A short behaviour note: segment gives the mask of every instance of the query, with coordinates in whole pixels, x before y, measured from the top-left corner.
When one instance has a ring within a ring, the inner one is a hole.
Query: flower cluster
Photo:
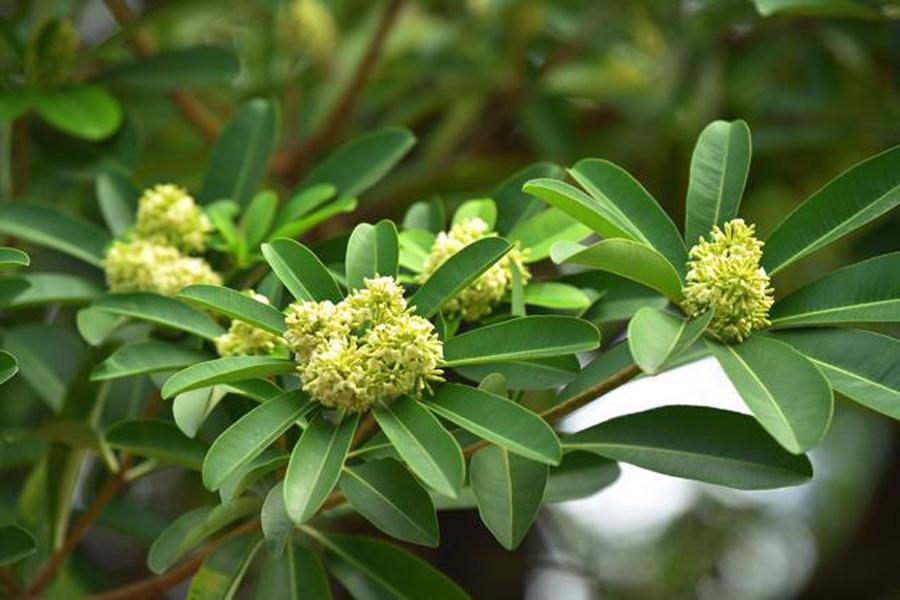
[[[174,185],[159,185],[145,191],[139,202],[137,222],[131,233],[131,241],[114,241],[104,260],[107,281],[112,292],[147,291],[169,296],[178,293],[183,287],[194,284],[221,284],[221,279],[204,259],[187,255],[193,252],[202,252],[205,247],[205,238],[212,228],[209,220],[186,191]]]
[[[769,325],[768,313],[774,301],[769,277],[760,264],[763,242],[754,237],[755,225],[745,225],[743,219],[735,219],[724,224],[722,229],[716,226],[712,230],[709,241],[703,238],[691,249],[683,307],[689,316],[696,316],[711,308],[715,311],[708,329],[724,342],[740,342],[747,338],[752,331]]]
[[[390,276],[365,280],[365,289],[356,290],[340,303],[303,301],[293,303],[287,308],[285,341],[295,355],[304,390],[323,405],[358,412],[366,410],[375,402],[409,394],[419,394],[429,388],[429,382],[442,380],[442,371],[438,368],[443,358],[443,346],[433,325],[426,319],[412,314],[403,296],[403,289]]]
[[[449,313],[457,313],[466,321],[474,321],[490,313],[512,287],[512,269],[516,268],[521,274],[523,285],[532,277],[525,263],[526,253],[514,247],[506,255],[442,308]],[[423,282],[447,260],[468,245],[482,238],[496,235],[482,219],[474,217],[453,225],[448,232],[440,232],[436,238],[430,254],[426,260],[421,278]]]
[[[279,336],[240,320],[233,320],[228,331],[215,339],[215,344],[219,356],[250,355],[267,355],[272,354],[282,341]],[[251,290],[245,290],[244,293],[255,300],[264,304],[269,304],[268,298]]]

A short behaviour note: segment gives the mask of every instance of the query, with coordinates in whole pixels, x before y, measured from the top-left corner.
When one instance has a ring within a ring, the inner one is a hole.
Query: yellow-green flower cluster
[[[140,199],[136,224],[131,233],[130,241],[117,241],[112,244],[104,260],[107,281],[112,292],[152,292],[170,296],[179,292],[183,287],[194,284],[221,284],[221,279],[204,259],[188,255],[204,251],[206,235],[212,230],[211,222],[185,190],[173,185],[158,185],[145,191]]]
[[[403,296],[403,288],[390,276],[365,280],[365,289],[356,290],[340,303],[297,301],[287,308],[285,321],[287,328],[284,338],[288,346],[295,354],[303,389],[323,405],[355,412],[367,410],[373,403],[404,395],[419,394],[430,388],[430,382],[442,380],[442,372],[439,366],[443,359],[443,346],[433,325],[427,320],[411,313]]]
[[[234,319],[231,324],[229,330],[215,339],[216,350],[220,356],[249,355],[270,355],[282,342],[280,336],[252,325],[240,320]],[[268,298],[251,290],[245,290],[244,293],[255,300],[264,304],[269,304]]]
[[[735,219],[724,224],[722,229],[715,225],[707,242],[703,237],[690,251],[683,306],[689,316],[696,316],[711,308],[715,311],[708,329],[724,342],[740,342],[747,338],[752,331],[769,325],[768,314],[774,299],[769,277],[760,264],[763,242],[754,237],[755,225],[745,225],[743,219]]]
[[[525,264],[526,252],[514,247],[506,255],[442,308],[450,314],[458,313],[464,321],[474,321],[490,313],[512,287],[512,269],[516,267],[521,275],[523,286],[531,278],[530,272]],[[423,282],[447,260],[468,245],[484,237],[497,236],[483,219],[474,217],[453,225],[449,231],[439,233],[425,262],[424,269],[420,277]]]

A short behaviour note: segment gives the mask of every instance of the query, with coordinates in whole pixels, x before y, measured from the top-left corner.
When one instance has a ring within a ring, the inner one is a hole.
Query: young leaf
[[[446,496],[455,497],[463,482],[465,466],[461,449],[455,438],[446,431],[437,419],[419,402],[411,398],[401,398],[389,406],[377,405],[373,411],[376,419],[382,430],[410,469],[429,486]]]
[[[752,147],[750,129],[743,120],[729,121],[713,121],[702,131],[695,146],[691,162],[686,204],[685,239],[689,247],[696,244],[701,236],[708,236],[714,226],[720,226],[737,216],[744,190],[751,161]]]
[[[274,221],[278,205],[278,197],[276,193],[270,190],[264,190],[254,195],[242,217],[240,228],[243,233],[246,247],[250,250],[254,250],[266,237]]]
[[[26,530],[14,524],[7,524],[0,527],[0,566],[10,565],[33,554],[37,550],[35,538]]]
[[[575,310],[588,308],[591,304],[591,298],[577,287],[563,283],[553,282],[530,282],[524,289],[524,302],[529,305],[560,310]]]
[[[4,383],[12,377],[18,372],[18,366],[15,357],[6,351],[0,350],[0,384]]]
[[[551,250],[551,258],[555,264],[566,263],[587,266],[619,275],[658,291],[677,303],[682,299],[682,286],[679,274],[666,258],[653,249],[640,243],[624,239],[607,239],[587,247],[571,242],[557,242]]]
[[[646,307],[639,310],[628,324],[628,344],[635,362],[645,373],[655,374],[665,365],[693,345],[703,333],[712,317],[712,311],[708,311],[696,318],[688,320],[651,307]]]
[[[12,277],[0,278],[0,306],[19,307],[61,303],[68,304],[82,304],[90,302],[102,292],[102,287],[97,283],[77,276],[64,273],[33,273]]]
[[[355,413],[344,415],[339,424],[333,424],[321,411],[311,421],[304,431],[291,454],[284,480],[284,500],[287,513],[296,524],[301,524],[316,514],[333,490],[338,481],[358,423],[359,415]]]
[[[762,265],[770,274],[774,274],[796,261],[875,219],[900,204],[900,145],[855,165],[828,183],[796,208],[767,238],[762,260]]]
[[[224,329],[208,315],[175,299],[149,293],[129,293],[127,294],[107,294],[94,301],[90,308],[119,316],[135,318],[180,330],[212,340],[225,333]]]
[[[185,437],[171,422],[155,419],[133,419],[116,423],[106,430],[104,438],[109,447],[122,449],[134,454],[185,467],[194,470],[200,470],[207,448],[206,444],[198,440]]]
[[[739,489],[769,489],[803,484],[812,477],[812,466],[804,455],[793,455],[786,452],[749,416],[708,407],[690,406],[666,406],[616,418],[563,438],[564,448],[590,451],[606,457],[677,477],[692,479]]]
[[[381,276],[397,278],[399,259],[399,244],[396,226],[390,220],[383,220],[375,225],[364,223],[357,225],[350,237],[348,242],[345,262],[347,285],[349,290],[365,288],[364,280]]]
[[[497,214],[497,208],[493,199],[484,199],[470,200],[461,204],[455,212],[451,221],[451,225],[463,223],[474,218],[479,218],[487,224],[489,230],[493,230],[496,222]]]
[[[709,342],[709,346],[737,391],[761,424],[782,446],[791,452],[799,454],[815,446],[829,428],[833,410],[832,391],[827,381],[813,364],[786,344],[763,336],[754,336],[739,345],[725,345]]]
[[[285,328],[283,315],[276,309],[245,294],[226,287],[219,286],[198,284],[189,286],[180,291],[177,296],[211,310],[225,315],[233,319],[240,320],[271,333],[278,335],[284,334]]]
[[[828,379],[836,391],[872,409],[895,419],[900,419],[900,360],[900,340],[873,332],[859,330],[828,328],[777,332],[771,335],[776,339],[788,344],[814,363]]]
[[[840,323],[865,322],[900,322],[900,251],[872,258],[838,270],[778,301],[769,314],[774,328]]]
[[[30,263],[30,258],[26,253],[16,248],[4,247],[0,247],[0,268],[6,268],[22,266],[28,266]]]
[[[203,462],[202,477],[204,486],[211,490],[217,490],[229,476],[250,462],[289,428],[310,409],[309,401],[301,391],[289,391],[251,410],[230,426],[213,442]]]
[[[470,479],[477,502],[481,519],[504,548],[512,550],[518,547],[529,530],[541,506],[549,474],[548,466],[510,453],[502,448],[491,446],[480,450],[472,457],[470,468]]]
[[[262,253],[273,270],[291,294],[298,300],[317,301],[330,300],[337,303],[344,297],[331,274],[311,250],[299,243],[288,239],[276,239],[262,246]]]
[[[291,542],[286,547],[283,553],[276,555],[270,553],[263,564],[256,596],[257,600],[331,600],[331,587],[324,569],[318,557],[310,550],[304,546]]]
[[[528,251],[525,258],[528,263],[540,261],[550,256],[550,251],[553,244],[559,241],[579,242],[592,234],[592,230],[572,217],[556,208],[550,207],[521,222],[508,234],[507,239],[513,243],[519,242],[520,247]]]
[[[561,178],[564,174],[563,169],[555,164],[547,162],[539,162],[527,166],[510,176],[495,189],[492,196],[498,208],[496,230],[501,236],[506,237],[521,223],[538,213],[543,207],[543,203],[523,191],[523,185],[530,180],[538,178]]]
[[[226,82],[239,75],[240,63],[236,56],[226,49],[209,46],[195,46],[159,52],[117,65],[102,72],[97,78],[104,83],[126,86],[135,89],[157,91],[204,86],[213,83]]]
[[[36,111],[47,121],[59,130],[76,137],[92,141],[99,141],[113,134],[121,126],[123,114],[120,104],[111,94],[101,87],[88,85],[50,90],[33,91],[32,98]]]
[[[101,363],[94,368],[90,377],[92,381],[104,380],[180,369],[211,358],[207,352],[186,347],[182,345],[157,341],[131,342],[118,348]]]
[[[49,206],[32,202],[0,203],[0,233],[63,252],[97,267],[101,267],[106,247],[110,242],[108,233],[92,223]]]
[[[417,313],[427,318],[431,317],[446,303],[462,291],[505,255],[512,248],[508,242],[496,237],[487,237],[473,242],[445,261],[423,284],[410,299],[409,304],[414,307]]]
[[[296,368],[296,363],[291,360],[269,356],[229,356],[194,364],[172,375],[164,384],[161,393],[164,398],[169,398],[177,394],[191,390],[218,384],[240,381],[247,379],[292,373]]]
[[[496,362],[529,360],[569,354],[576,352],[592,350],[599,346],[600,334],[592,324],[574,317],[555,315],[539,315],[512,319],[488,326],[477,328],[447,340],[444,345],[444,363],[449,366],[480,364]]]
[[[116,172],[101,173],[97,178],[95,189],[102,215],[110,231],[117,236],[122,234],[134,225],[140,193],[127,178]]]
[[[234,597],[246,571],[256,553],[262,545],[263,539],[257,531],[227,539],[208,556],[192,579],[187,594],[187,600],[230,600]]]
[[[425,404],[429,410],[480,437],[523,457],[547,464],[559,464],[562,455],[557,437],[552,428],[535,413],[508,399],[465,385],[447,383],[441,386],[431,400]]]
[[[523,187],[523,191],[540,199],[588,227],[602,237],[607,239],[620,238],[634,240],[633,236],[629,231],[627,223],[623,222],[617,211],[611,210],[609,205],[605,205],[578,189],[562,181],[551,179],[536,179],[527,182]]]

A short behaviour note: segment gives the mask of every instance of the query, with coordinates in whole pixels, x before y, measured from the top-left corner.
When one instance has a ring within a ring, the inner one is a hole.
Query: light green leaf
[[[284,480],[284,500],[287,513],[296,524],[302,523],[313,517],[334,489],[340,477],[342,468],[357,426],[359,418],[358,413],[344,415],[340,423],[334,424],[321,411],[311,421],[304,431],[291,454]]]
[[[645,373],[654,374],[694,344],[704,332],[713,315],[712,311],[708,311],[696,318],[688,320],[654,308],[646,307],[639,310],[628,324],[628,344],[635,362]]]
[[[254,250],[264,241],[274,221],[276,212],[278,208],[278,195],[272,190],[263,190],[254,195],[242,217],[240,227],[244,237],[246,249]]]
[[[428,485],[444,495],[455,497],[463,482],[465,466],[461,449],[457,441],[421,403],[411,398],[401,398],[389,406],[377,405],[373,411],[376,419],[382,430],[412,471]]]
[[[158,91],[205,86],[213,83],[226,82],[237,76],[240,69],[240,64],[236,56],[226,49],[209,46],[195,46],[159,52],[148,56],[142,56],[130,62],[116,65],[102,72],[98,78],[103,83],[127,86],[134,89]]]
[[[773,328],[840,323],[865,322],[900,322],[900,251],[872,258],[838,270],[776,302],[770,313]]]
[[[28,531],[14,524],[7,524],[0,527],[0,566],[4,566],[12,564],[29,556],[37,550],[36,540]]]
[[[524,302],[529,305],[560,310],[572,310],[585,309],[591,305],[591,298],[578,288],[564,283],[552,282],[530,282],[524,289]]]
[[[88,85],[50,90],[34,91],[32,97],[36,111],[47,121],[59,130],[76,137],[92,141],[98,141],[111,135],[121,126],[123,114],[120,104],[114,97],[101,87]]]
[[[596,349],[600,342],[600,335],[597,329],[588,322],[572,317],[556,315],[538,315],[512,319],[485,327],[480,327],[451,338],[444,343],[444,361],[447,366],[452,366],[528,360],[555,356]]]
[[[729,121],[713,121],[700,134],[692,156],[686,206],[685,240],[690,247],[696,244],[701,236],[708,238],[713,226],[719,226],[736,217],[744,191],[751,160],[752,148],[750,129],[743,120]]]
[[[566,355],[540,359],[454,366],[454,372],[470,380],[478,382],[491,373],[499,374],[503,376],[509,388],[515,390],[536,390],[551,389],[571,382],[579,371],[579,363],[576,355]]]
[[[295,238],[310,230],[335,215],[342,213],[348,213],[353,212],[356,208],[358,203],[356,198],[352,196],[341,196],[312,213],[308,215],[280,226],[275,231],[269,235],[270,241],[279,238]]]
[[[180,430],[188,437],[194,438],[208,416],[226,394],[224,386],[215,386],[189,391],[175,396],[172,405],[173,419]]]
[[[692,479],[739,489],[770,489],[802,484],[812,477],[812,467],[807,458],[786,453],[750,416],[708,407],[690,406],[667,406],[616,418],[563,438],[563,444],[566,449],[586,450],[606,457],[677,477]]]
[[[604,238],[622,238],[633,240],[633,236],[629,232],[627,224],[623,222],[617,212],[610,210],[609,206],[605,205],[578,189],[562,181],[551,179],[535,179],[528,182],[522,187],[525,192],[539,198],[554,207],[586,226]]]
[[[9,89],[0,90],[0,123],[8,124],[16,119],[32,107],[33,102],[31,91],[25,88]]]
[[[155,419],[134,419],[116,422],[104,434],[105,441],[110,447],[122,449],[137,455],[155,459],[167,463],[185,467],[194,470],[200,470],[207,448],[206,444],[198,440],[185,437],[171,422]]]
[[[761,264],[769,274],[774,274],[796,261],[838,239],[896,207],[900,202],[900,145],[855,165],[828,183],[796,208],[767,238]]]
[[[180,393],[217,384],[233,382],[260,377],[293,373],[296,368],[296,363],[291,360],[269,356],[229,356],[198,363],[188,367],[172,375],[165,383],[162,389],[162,397],[169,398]]]
[[[256,596],[256,600],[332,600],[331,588],[325,571],[318,557],[306,547],[296,543],[289,543],[283,554],[275,555],[270,553],[263,564]]]
[[[262,252],[267,262],[291,294],[298,300],[316,301],[329,300],[337,303],[344,297],[331,274],[310,249],[300,243],[287,239],[276,239],[269,243],[262,245]]]
[[[257,532],[253,532],[227,539],[205,560],[191,581],[187,594],[187,600],[232,600],[253,558],[263,543],[261,535]]]
[[[103,291],[101,285],[92,281],[73,275],[62,273],[34,273],[0,279],[0,306],[21,307],[58,303],[71,304],[83,304],[91,301]]]
[[[108,233],[92,223],[49,206],[32,202],[0,203],[0,233],[63,252],[95,266],[101,267],[106,247],[110,241]]]
[[[832,393],[829,384],[813,364],[786,344],[763,336],[754,336],[739,345],[725,345],[709,342],[710,348],[737,391],[761,424],[782,446],[791,452],[799,454],[815,446],[829,428],[833,409]]]
[[[278,335],[284,334],[285,328],[283,315],[276,309],[245,294],[226,287],[199,284],[186,287],[179,292],[178,297],[182,298],[208,309],[225,315],[233,319],[240,320],[271,333]]]
[[[497,208],[495,203],[491,198],[471,200],[462,203],[455,212],[452,218],[451,225],[454,225],[468,221],[474,218],[480,219],[486,223],[489,231],[494,229],[497,217]]]
[[[15,357],[6,351],[0,350],[0,384],[5,383],[18,372],[18,366]]]
[[[324,183],[303,187],[293,193],[289,199],[284,203],[275,222],[280,226],[305,216],[336,196],[338,190],[334,185]]]
[[[5,268],[21,266],[28,266],[30,263],[30,258],[26,253],[16,248],[4,247],[0,247],[0,268]]]
[[[549,474],[549,466],[510,453],[502,448],[491,446],[480,450],[472,457],[470,468],[470,479],[477,502],[481,519],[504,548],[512,550],[518,547],[529,530],[541,506]]]
[[[175,299],[149,293],[130,293],[128,294],[107,294],[94,301],[90,308],[94,310],[99,310],[115,315],[139,319],[180,330],[212,340],[225,333],[224,329],[208,315]]]
[[[399,247],[400,251],[399,260],[399,265],[416,273],[420,273],[424,270],[426,262],[435,241],[435,235],[429,231],[422,229],[407,229],[399,233]]]
[[[348,240],[345,263],[347,284],[349,290],[365,288],[364,280],[382,276],[397,278],[399,259],[399,244],[396,226],[390,220],[383,220],[375,225],[364,223],[357,225]]]
[[[284,501],[284,480],[281,480],[271,487],[265,498],[260,515],[261,527],[269,553],[276,556],[281,556],[295,529],[295,524],[287,513]]]
[[[538,213],[544,207],[542,202],[524,192],[522,188],[525,183],[536,178],[560,178],[564,176],[564,170],[557,165],[549,162],[538,162],[527,166],[510,176],[495,189],[492,195],[498,208],[498,216],[496,229],[501,236],[506,237],[521,223]]]
[[[113,332],[127,320],[125,317],[89,307],[79,310],[76,314],[76,326],[83,339],[93,346],[97,346],[104,342]]]
[[[95,381],[126,377],[163,371],[177,370],[211,358],[207,352],[186,347],[182,345],[157,341],[143,341],[126,344],[117,349],[102,362],[95,367],[91,373],[91,380]]]
[[[550,251],[553,244],[559,241],[579,242],[593,233],[591,229],[559,209],[550,207],[521,222],[508,234],[507,239],[513,243],[519,242],[520,247],[528,251],[525,257],[527,263],[532,263],[542,260],[550,256]]]
[[[410,230],[417,229],[436,234],[444,230],[446,219],[443,202],[436,198],[432,199],[413,203],[406,211],[402,224],[403,230]]]
[[[515,263],[511,263],[510,267],[511,277],[511,288],[509,293],[510,305],[510,312],[512,317],[522,317],[526,316],[525,300],[525,296],[523,284],[523,277],[519,268]]]
[[[230,504],[256,481],[267,474],[283,467],[287,464],[289,457],[288,453],[275,447],[268,447],[251,461],[230,475],[222,484],[219,489],[220,500],[224,504]]]
[[[110,231],[117,236],[122,234],[132,227],[135,221],[140,193],[128,179],[116,172],[101,173],[97,178],[95,190],[102,215]]]
[[[873,6],[857,0],[753,0],[758,12],[763,16],[780,15],[799,15],[821,17],[848,17],[879,20],[884,19],[886,15]]]

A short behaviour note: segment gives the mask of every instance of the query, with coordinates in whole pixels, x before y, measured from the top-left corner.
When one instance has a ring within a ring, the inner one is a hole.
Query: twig
[[[377,423],[372,413],[368,413],[358,427],[351,442],[350,449],[352,450],[356,448],[370,437],[374,432],[377,427]]]
[[[4,567],[0,569],[0,582],[5,586],[10,597],[16,596],[20,591],[18,581],[10,569]]]
[[[188,122],[208,141],[212,141],[218,138],[220,128],[218,122],[194,96],[188,92],[181,90],[172,90],[168,95]],[[155,43],[148,33],[134,23],[134,15],[124,0],[103,0],[106,6],[114,18],[126,33],[131,46],[137,56],[148,56],[156,53],[157,49]]]

